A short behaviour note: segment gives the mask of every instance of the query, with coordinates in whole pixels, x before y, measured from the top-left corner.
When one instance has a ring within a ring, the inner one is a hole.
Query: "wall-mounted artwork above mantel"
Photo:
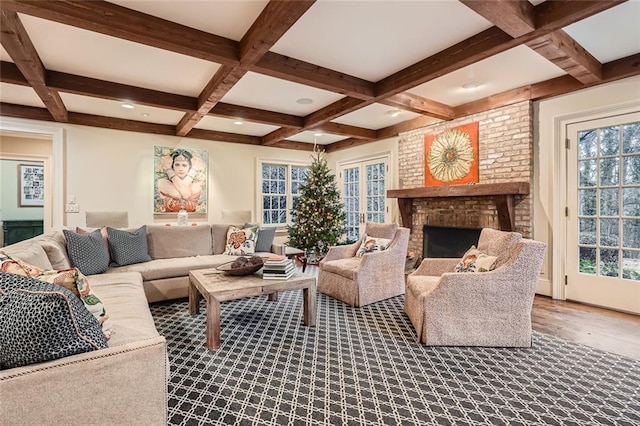
[[[478,121],[447,130],[438,134],[425,135],[424,164],[425,186],[435,186],[469,184],[479,182],[478,141]]]

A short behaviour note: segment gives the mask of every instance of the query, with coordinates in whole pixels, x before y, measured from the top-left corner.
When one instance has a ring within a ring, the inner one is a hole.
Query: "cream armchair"
[[[405,286],[404,281],[404,271],[409,239],[409,229],[400,227],[396,224],[367,223],[365,232],[369,237],[391,239],[392,241],[386,250],[367,253],[360,257],[356,255],[362,241],[349,245],[331,247],[326,255],[319,264],[318,291],[327,294],[352,306],[362,306],[385,299],[403,294]]]
[[[412,323],[420,340],[427,345],[525,347],[531,346],[531,311],[539,274],[547,244],[523,238],[519,234],[483,228],[477,248],[490,255],[498,256],[496,269],[488,272],[462,273],[453,272],[459,259],[424,259],[418,269],[408,276],[407,281],[404,308]]]

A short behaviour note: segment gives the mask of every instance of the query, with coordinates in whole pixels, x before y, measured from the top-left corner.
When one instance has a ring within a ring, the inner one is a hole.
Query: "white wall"
[[[561,181],[561,151],[564,146],[564,139],[561,138],[563,123],[580,120],[580,118],[602,113],[610,115],[618,108],[624,108],[640,101],[640,77],[634,77],[534,103],[534,145],[535,149],[534,168],[534,238],[548,243],[548,251],[542,273],[541,282],[538,288],[539,293],[562,299],[560,281],[563,276],[564,255],[557,247],[566,234],[564,228],[554,230],[554,215],[556,224],[561,221],[565,205],[558,205],[565,195],[558,193],[564,185]],[[554,280],[557,288],[554,293]]]
[[[175,215],[153,215],[153,145],[175,147],[182,147],[207,150],[209,159],[208,214],[204,217],[190,216],[189,220],[215,222],[221,220],[221,209],[251,209],[255,218],[256,214],[255,197],[256,157],[290,159],[300,161],[309,161],[310,152],[182,138],[79,126],[66,125],[66,180],[65,197],[75,196],[80,214],[67,213],[65,223],[69,227],[85,226],[85,211],[128,211],[130,227],[156,222],[175,221]]]

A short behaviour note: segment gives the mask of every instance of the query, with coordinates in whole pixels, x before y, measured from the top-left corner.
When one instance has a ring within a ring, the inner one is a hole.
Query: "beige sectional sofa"
[[[200,224],[196,226],[183,227],[156,225],[147,225],[147,243],[151,261],[108,269],[106,273],[88,276],[92,291],[101,299],[113,324],[113,333],[108,342],[108,348],[66,357],[61,359],[0,371],[0,425],[88,424],[137,424],[144,425],[167,424],[167,380],[169,370],[165,338],[158,334],[147,303],[188,296],[189,270],[214,267],[237,258],[224,253],[228,224]],[[62,230],[58,229],[37,237],[0,249],[1,253],[45,269],[64,269],[71,265],[65,249],[66,242]]]

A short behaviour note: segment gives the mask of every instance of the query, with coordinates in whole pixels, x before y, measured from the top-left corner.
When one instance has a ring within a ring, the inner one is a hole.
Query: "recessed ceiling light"
[[[396,117],[401,114],[402,111],[398,109],[394,109],[392,110],[388,110],[386,113],[386,114],[391,116],[392,117]]]
[[[149,117],[150,114],[145,112],[144,112],[140,114],[142,115],[141,116],[145,117]]]
[[[462,86],[462,87],[467,90],[476,90],[479,86],[479,84],[475,83],[467,83]]]
[[[236,120],[232,123],[235,125],[242,125],[245,123],[241,120]]]
[[[299,100],[298,98],[296,102],[299,104],[306,105],[312,104],[313,102],[313,100],[309,98],[300,98]]]
[[[133,109],[135,108],[134,105],[133,105],[129,103],[124,103],[120,106],[122,106],[122,108],[129,109]]]

